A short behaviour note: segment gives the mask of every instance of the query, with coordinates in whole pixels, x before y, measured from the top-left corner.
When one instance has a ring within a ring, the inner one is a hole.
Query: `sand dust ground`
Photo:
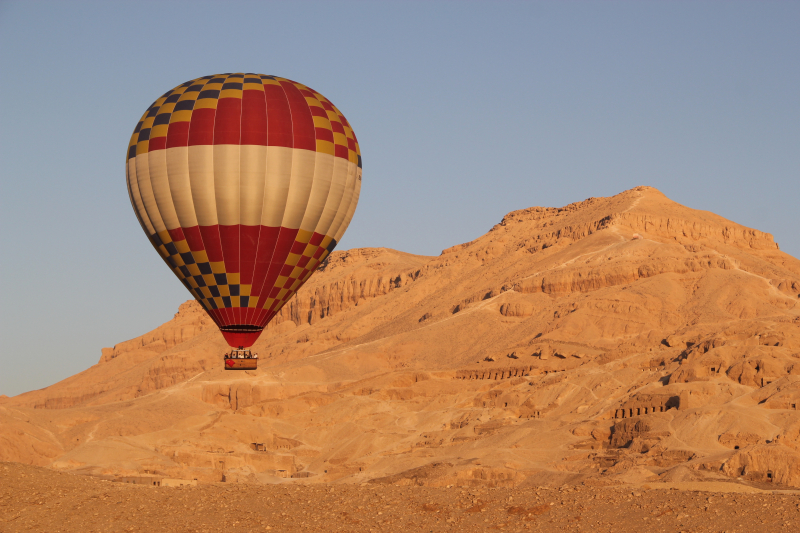
[[[335,531],[366,532],[577,531],[606,532],[750,532],[797,531],[800,526],[800,493],[765,491],[744,487],[751,492],[718,492],[611,487],[512,488],[436,488],[382,485],[227,485],[223,483],[171,488],[129,485],[14,463],[0,463],[0,532],[34,531],[41,532],[324,532]],[[743,486],[731,484],[731,489],[742,490]]]

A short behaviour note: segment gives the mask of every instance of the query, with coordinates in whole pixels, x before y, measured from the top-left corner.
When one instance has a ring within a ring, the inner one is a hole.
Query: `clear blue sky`
[[[249,71],[288,77],[319,90],[343,111],[358,135],[364,159],[363,189],[357,213],[339,249],[377,245],[428,255],[482,235],[508,211],[536,205],[559,206],[593,196],[608,196],[638,185],[652,185],[682,204],[710,211],[774,235],[784,251],[800,256],[800,234],[797,227],[800,184],[800,2],[420,2],[51,1],[0,2],[0,285],[0,394],[13,395],[52,384],[97,362],[101,348],[138,336],[168,320],[189,295],[153,251],[134,217],[125,188],[124,160],[128,139],[140,115],[157,96],[188,79],[220,72]]]

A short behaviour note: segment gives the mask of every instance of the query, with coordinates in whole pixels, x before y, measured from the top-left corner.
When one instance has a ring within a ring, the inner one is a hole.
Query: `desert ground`
[[[0,532],[46,531],[51,532],[263,532],[326,532],[337,531],[368,532],[590,531],[595,532],[755,532],[796,531],[800,524],[800,499],[795,492],[770,491],[733,483],[713,483],[701,491],[689,486],[654,489],[649,485],[635,487],[580,485],[556,488],[430,487],[367,483],[329,486],[324,484],[258,485],[214,483],[190,487],[153,487],[118,483],[12,463],[1,463],[0,468]]]
[[[44,389],[0,400],[0,460],[3,464],[3,518],[19,513],[18,524],[54,519],[47,502],[33,506],[36,488],[13,491],[18,474],[68,485],[81,493],[51,492],[50,505],[94,510],[104,523],[83,512],[84,530],[107,530],[115,511],[100,495],[125,494],[121,509],[141,509],[175,530],[203,530],[203,517],[223,516],[230,531],[239,511],[219,515],[219,500],[248,503],[240,521],[244,530],[300,528],[298,521],[272,519],[288,505],[309,529],[329,530],[322,517],[344,530],[446,530],[592,528],[602,530],[616,519],[636,531],[771,531],[796,521],[793,489],[800,489],[800,260],[781,252],[771,235],[671,201],[654,188],[638,187],[609,198],[592,198],[559,208],[535,207],[510,213],[484,235],[429,258],[377,247],[334,252],[270,325],[253,348],[260,355],[258,371],[225,371],[221,359],[227,344],[194,300],[181,305],[173,320],[144,335],[102,350],[97,365]],[[195,486],[150,488],[120,481],[146,482],[196,482]],[[484,511],[467,512],[472,500],[486,503]],[[389,525],[379,521],[377,512],[393,517]]]

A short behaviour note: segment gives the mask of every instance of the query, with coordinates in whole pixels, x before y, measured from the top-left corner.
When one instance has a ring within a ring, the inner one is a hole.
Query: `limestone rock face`
[[[419,268],[424,262],[424,258],[390,250],[378,249],[355,249],[332,255],[320,268],[320,272],[327,272],[336,280],[326,284],[314,286],[314,290],[307,290],[302,292],[280,311],[270,324],[274,327],[288,320],[293,322],[297,325],[312,324],[319,320],[349,309],[371,299],[385,295],[394,290],[399,289],[413,282],[419,274]]]
[[[800,486],[800,304],[800,261],[781,252],[770,235],[672,202],[654,188],[639,187],[608,198],[592,198],[560,208],[534,207],[510,213],[484,235],[429,258],[376,247],[335,253],[272,321],[253,349],[260,354],[258,371],[223,371],[224,338],[195,302],[186,302],[171,321],[140,337],[103,349],[98,364],[53,386],[0,401],[0,459],[110,476],[156,474],[174,478],[253,483],[365,482],[446,486],[643,482],[729,477],[742,482]]]
[[[195,337],[210,328],[215,328],[214,324],[202,308],[196,301],[192,300],[181,304],[173,320],[161,327],[149,333],[137,338],[117,344],[112,348],[102,348],[100,363],[108,362],[125,353],[141,350],[157,353],[161,353],[171,348]]]
[[[723,472],[731,477],[742,478],[753,481],[778,483],[789,486],[798,486],[800,482],[800,454],[796,450],[777,445],[757,445],[738,451],[723,464]]]

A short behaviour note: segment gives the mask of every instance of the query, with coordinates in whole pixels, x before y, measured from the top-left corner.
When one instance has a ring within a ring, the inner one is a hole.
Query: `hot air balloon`
[[[255,368],[257,361],[249,350],[264,328],[335,248],[353,217],[361,188],[362,164],[357,138],[345,116],[324,96],[302,84],[275,76],[247,73],[231,73],[200,77],[182,84],[162,95],[148,108],[136,126],[128,147],[126,171],[128,190],[133,209],[147,237],[170,268],[218,326],[232,350],[225,357],[226,368]]]

